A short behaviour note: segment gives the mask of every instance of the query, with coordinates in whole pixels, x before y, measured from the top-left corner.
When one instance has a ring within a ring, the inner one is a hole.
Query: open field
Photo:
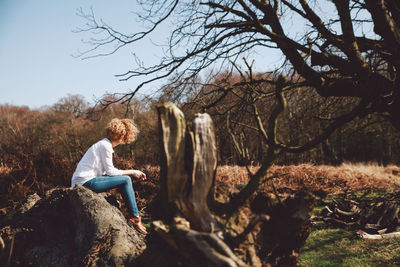
[[[269,175],[287,174],[273,180],[274,185],[280,193],[287,193],[304,188],[314,191],[323,190],[328,195],[324,201],[329,202],[331,198],[345,190],[364,191],[370,191],[370,196],[380,196],[385,193],[399,191],[400,179],[399,167],[395,166],[382,167],[375,164],[352,164],[348,163],[340,166],[315,166],[308,164],[304,164],[296,166],[273,166]],[[400,238],[395,238],[376,240],[361,239],[354,230],[336,228],[323,225],[312,225],[310,235],[300,253],[298,266],[372,266],[400,266]],[[219,166],[216,179],[228,184],[243,185],[247,182],[246,169],[238,166]],[[272,184],[267,182],[261,190],[272,191]],[[323,208],[321,203],[314,210],[315,215]],[[257,167],[251,167],[252,172],[256,171]]]
[[[282,175],[272,180],[275,187],[281,192],[296,190],[305,188],[312,191],[323,190],[329,193],[336,193],[346,189],[353,190],[364,190],[393,191],[400,188],[400,167],[392,165],[384,167],[376,164],[357,164],[348,163],[338,166],[303,164],[299,165],[277,166],[272,166],[270,170],[270,176],[277,175]],[[247,171],[245,167],[235,166],[219,166],[217,170],[217,180],[224,183],[235,185],[246,184],[248,180]],[[264,186],[264,190],[272,190],[271,182],[267,182]],[[259,167],[250,167],[250,170],[254,173]]]

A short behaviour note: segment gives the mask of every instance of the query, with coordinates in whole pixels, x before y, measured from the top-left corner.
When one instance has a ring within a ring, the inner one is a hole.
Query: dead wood
[[[373,239],[371,240],[382,239],[387,238],[400,237],[400,232],[395,232],[384,234],[386,233],[380,234],[369,234],[361,230],[360,229],[357,233],[361,238],[366,239]]]
[[[378,234],[383,230],[388,233],[397,231],[400,226],[400,220],[399,216],[400,206],[400,201],[397,194],[388,194],[383,197],[373,199],[364,197],[365,195],[357,197],[355,194],[346,193],[341,197],[336,199],[321,211],[319,216],[314,220],[316,221],[321,220],[327,223],[335,226],[344,227],[357,230],[361,230],[369,234]]]
[[[160,187],[161,202],[165,207],[164,218],[174,216],[180,214],[189,221],[193,229],[209,232],[217,230],[218,226],[207,205],[207,197],[210,191],[213,181],[217,163],[216,148],[216,144],[213,126],[211,119],[208,114],[197,114],[190,127],[187,127],[183,113],[177,107],[171,103],[166,103],[158,108],[161,136],[162,155],[161,170],[161,189]]]
[[[158,221],[154,222],[156,232],[162,237],[178,252],[185,257],[190,266],[247,266],[239,259],[219,236],[213,233],[206,233],[190,229],[189,223],[183,218],[176,217],[175,222],[169,225],[165,225],[162,221]]]
[[[210,211],[207,202],[213,182],[217,162],[216,145],[211,118],[206,114],[197,114],[192,123],[186,122],[182,113],[177,107],[170,103],[165,103],[158,108],[162,156],[161,168],[160,203],[164,208],[164,213],[160,216],[162,220],[153,223],[154,229],[158,236],[181,257],[183,264],[194,266],[243,266],[247,264],[254,266],[261,266],[265,264],[271,264],[275,266],[292,266],[296,264],[299,251],[304,244],[309,232],[310,213],[313,207],[313,197],[309,194],[303,192],[287,199],[276,196],[279,200],[270,205],[266,204],[270,202],[268,197],[259,197],[250,205],[257,214],[250,217],[237,206],[238,210],[228,216],[216,218]]]

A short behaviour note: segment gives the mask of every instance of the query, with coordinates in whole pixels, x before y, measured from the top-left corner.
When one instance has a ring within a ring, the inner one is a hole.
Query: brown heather
[[[11,168],[6,165],[2,163],[0,163],[0,175],[5,175],[9,174],[9,173],[11,170]]]
[[[346,163],[339,166],[319,165],[306,164],[281,166],[276,165],[272,166],[268,176],[278,175],[278,177],[266,182],[259,189],[266,192],[273,192],[273,185],[280,194],[293,192],[300,189],[307,189],[311,191],[323,190],[327,193],[336,193],[347,189],[356,190],[381,190],[390,192],[398,190],[400,186],[400,167],[392,165],[384,167],[376,164],[361,164]],[[149,179],[146,181],[134,181],[134,186],[138,196],[138,201],[142,208],[147,207],[157,194],[159,187],[159,174],[160,170],[158,166],[145,165],[134,167],[144,171]],[[230,191],[236,191],[246,185],[248,181],[248,177],[246,168],[241,166],[234,166],[225,165],[217,167],[216,183],[217,187],[222,186]],[[24,179],[20,182],[16,183],[11,183],[10,187],[2,188],[3,202],[7,202],[6,199],[17,201],[37,191],[37,186],[30,186]],[[4,181],[13,178],[10,174],[10,168],[4,165],[0,165],[0,176]],[[120,159],[116,159],[116,166],[120,168],[127,168],[133,165],[132,161]],[[36,181],[36,184],[40,184],[41,191],[54,187],[54,185],[45,181]],[[259,167],[253,165],[250,169],[254,174]],[[12,173],[14,177],[19,173]]]
[[[374,164],[360,164],[346,163],[339,166],[317,165],[308,164],[281,166],[273,165],[270,170],[269,176],[282,175],[267,182],[262,186],[265,191],[273,191],[272,182],[279,192],[289,192],[305,188],[312,191],[323,190],[329,193],[339,192],[347,189],[358,190],[378,190],[393,191],[398,189],[400,185],[400,167],[392,165],[385,167]],[[248,181],[247,171],[245,167],[224,165],[226,166],[219,166],[217,170],[217,181],[230,185],[245,185]],[[249,168],[254,174],[259,167],[255,166]]]

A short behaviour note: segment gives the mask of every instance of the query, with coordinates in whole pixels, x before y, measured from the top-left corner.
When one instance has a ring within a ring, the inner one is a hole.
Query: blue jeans
[[[119,188],[121,189],[123,197],[127,205],[129,211],[134,217],[139,217],[139,213],[132,184],[131,178],[128,176],[99,176],[101,177],[96,177],[88,181],[82,185],[86,187],[97,193],[104,192],[110,189]]]

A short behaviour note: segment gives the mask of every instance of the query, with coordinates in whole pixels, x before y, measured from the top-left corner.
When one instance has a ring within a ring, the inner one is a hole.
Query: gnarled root
[[[237,257],[235,255],[229,247],[217,234],[213,233],[198,232],[198,231],[190,229],[189,224],[185,219],[179,217],[175,217],[175,222],[170,225],[166,225],[161,221],[157,221],[153,222],[154,230],[175,249],[185,258],[190,266],[246,266],[246,264]]]

